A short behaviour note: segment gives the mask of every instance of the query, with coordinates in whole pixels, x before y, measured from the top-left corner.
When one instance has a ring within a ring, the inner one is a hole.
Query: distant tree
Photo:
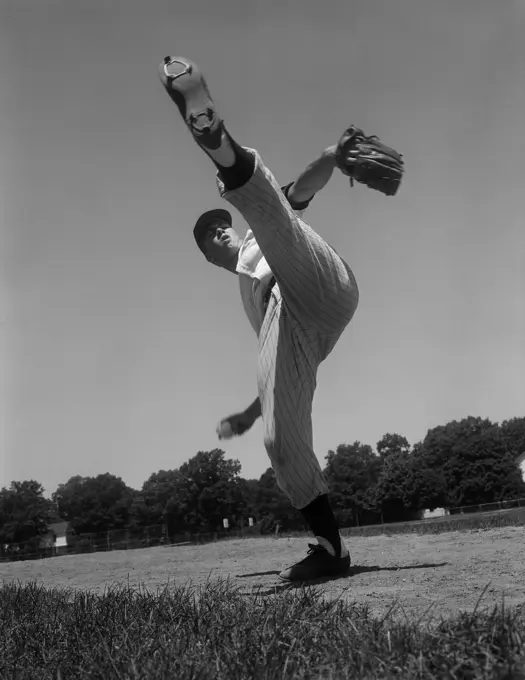
[[[374,490],[379,477],[382,463],[381,458],[374,453],[371,447],[357,441],[350,445],[344,444],[339,445],[334,453],[331,449],[325,458],[327,462],[324,471],[325,476],[330,487],[330,497],[334,512],[342,526],[346,526],[377,521],[377,516],[374,510]]]
[[[412,455],[407,461],[406,478],[405,486],[406,490],[405,500],[407,508],[412,511],[432,510],[445,506],[447,502],[447,498],[446,481],[444,475],[439,471],[423,465]]]
[[[306,530],[307,526],[298,510],[292,506],[290,500],[282,490],[278,487],[274,471],[270,466],[261,476],[259,480],[249,480],[252,493],[250,508],[259,522],[261,533],[272,533],[278,524],[282,531]]]
[[[439,508],[445,501],[445,481],[443,475],[436,471],[429,468],[413,455],[401,451],[388,456],[384,462],[375,491],[375,506],[382,512],[383,521],[388,522],[404,521],[416,518],[421,510]]]
[[[255,479],[249,479],[239,478],[239,483],[241,487],[244,499],[245,512],[247,517],[252,517],[256,522],[259,516],[259,510],[257,502],[259,486],[259,480]]]
[[[129,508],[129,528],[136,529],[160,525],[164,522],[163,509],[156,502],[152,502],[150,497],[144,495],[141,491],[137,491],[134,495]]]
[[[0,543],[20,543],[29,541],[47,532],[48,525],[56,515],[56,509],[51,500],[45,498],[43,486],[34,480],[26,481],[12,481],[9,487],[0,489]]]
[[[130,509],[130,519],[132,526],[143,527],[163,524],[166,520],[166,508],[168,503],[177,493],[180,475],[178,470],[160,470],[159,472],[153,473],[143,485],[141,490],[136,495]]]
[[[225,458],[225,452],[218,448],[208,452],[200,451],[177,470],[173,472],[168,484],[162,486],[163,515],[171,535],[187,531],[215,531],[221,528],[223,518],[229,518],[231,527],[239,524],[245,512],[245,499],[244,488],[239,476],[241,467],[238,461]],[[169,494],[164,493],[169,489]]]
[[[501,434],[511,455],[516,458],[525,453],[525,417],[516,417],[509,420],[506,420],[501,423],[499,427]]]
[[[508,498],[525,497],[525,485],[515,458],[510,452],[500,428],[489,420],[470,416],[460,421],[455,421],[429,430],[417,454],[421,464],[443,475],[446,486],[447,505],[453,507],[486,503]]]
[[[407,514],[406,483],[408,471],[408,460],[402,455],[396,453],[384,456],[378,479],[373,491],[373,507],[381,513],[381,518],[383,522],[394,522],[403,520]]]
[[[407,439],[403,435],[386,433],[376,445],[376,449],[378,453],[383,460],[394,455],[403,455],[408,456],[410,451],[410,445]]]
[[[240,478],[235,478],[228,480],[221,480],[211,486],[203,488],[198,499],[198,506],[203,518],[201,525],[206,531],[214,531],[223,527],[223,519],[228,518],[230,527],[239,527],[244,523],[244,519],[246,507],[246,501],[242,482]]]
[[[122,529],[129,525],[130,511],[135,492],[124,483],[122,479],[111,474],[107,473],[92,477],[73,476],[64,484],[59,485],[53,496],[62,517],[71,523],[71,528],[77,533],[99,533],[116,529]]]

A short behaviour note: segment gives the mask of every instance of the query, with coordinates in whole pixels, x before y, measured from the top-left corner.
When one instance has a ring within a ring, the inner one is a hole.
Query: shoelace
[[[326,552],[325,548],[319,544],[308,544],[309,550],[307,551],[307,555],[313,554],[317,552],[322,552],[320,551]]]

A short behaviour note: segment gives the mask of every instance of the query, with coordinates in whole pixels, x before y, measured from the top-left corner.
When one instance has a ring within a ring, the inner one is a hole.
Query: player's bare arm
[[[260,400],[258,396],[251,405],[247,408],[245,412],[250,419],[254,422],[262,415],[261,406]]]
[[[336,161],[336,155],[337,145],[333,145],[325,149],[320,156],[307,166],[294,182],[288,192],[288,198],[294,204],[300,204],[310,201],[314,195],[324,188],[332,176],[334,170],[337,166]]]
[[[217,427],[217,433],[220,439],[225,439],[243,434],[252,427],[255,422],[262,414],[259,396],[244,411],[234,414],[222,419]]]

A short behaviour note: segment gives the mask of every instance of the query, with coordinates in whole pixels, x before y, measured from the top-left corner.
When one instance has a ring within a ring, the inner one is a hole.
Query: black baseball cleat
[[[309,549],[306,558],[281,572],[279,578],[288,582],[308,581],[325,577],[344,575],[349,569],[351,560],[349,554],[343,557],[332,556],[323,546],[316,544],[309,544]]]
[[[159,76],[167,92],[178,108],[196,142],[203,147],[213,150],[220,148],[223,132],[223,123],[217,112],[206,83],[198,66],[194,62],[182,57],[173,57],[167,56],[159,66]]]

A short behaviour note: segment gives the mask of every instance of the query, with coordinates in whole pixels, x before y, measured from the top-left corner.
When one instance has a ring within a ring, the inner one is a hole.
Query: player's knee
[[[282,449],[276,446],[274,441],[266,438],[265,445],[275,476],[275,480],[279,488],[284,494],[290,498],[292,498],[294,489],[290,477],[290,470],[287,468],[286,457]]]
[[[277,442],[274,436],[266,435],[264,438],[264,445],[267,453],[274,467],[274,469],[282,467],[285,461],[285,457],[283,449]]]

